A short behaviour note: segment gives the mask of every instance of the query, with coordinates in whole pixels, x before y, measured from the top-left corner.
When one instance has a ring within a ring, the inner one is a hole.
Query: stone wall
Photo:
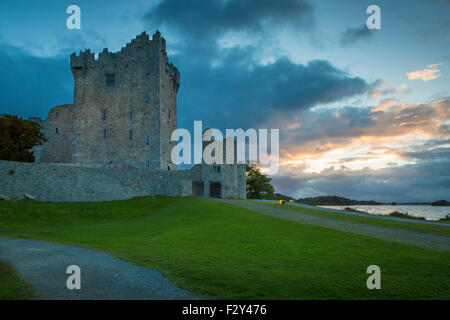
[[[197,165],[189,170],[172,170],[168,171],[160,170],[107,168],[103,167],[89,167],[79,164],[66,164],[28,163],[8,161],[0,161],[0,199],[4,198],[15,200],[25,199],[28,195],[39,201],[67,202],[78,201],[102,201],[127,199],[140,196],[192,196],[192,185],[194,181],[204,181],[204,196],[210,196],[210,183],[221,182],[221,198],[245,198],[245,165]],[[220,166],[220,171],[213,169]]]
[[[73,127],[74,105],[63,105],[54,107],[49,113],[48,117],[43,124],[43,131],[44,135],[49,141],[39,148],[40,153],[36,158],[36,162],[71,162],[72,158]]]
[[[191,180],[198,176],[198,171],[194,170],[165,171],[159,170],[128,170],[84,167],[62,164],[27,163],[7,161],[0,161],[0,197],[17,200],[24,199],[26,194],[40,201],[68,202],[77,201],[99,201],[118,200],[141,196],[163,195],[168,196],[184,196],[191,195]]]

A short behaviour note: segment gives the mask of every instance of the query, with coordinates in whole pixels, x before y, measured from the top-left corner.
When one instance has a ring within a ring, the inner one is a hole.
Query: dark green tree
[[[247,189],[247,199],[274,199],[274,188],[270,183],[272,179],[261,173],[260,169],[253,166],[247,165],[246,171],[247,171],[246,183]]]
[[[35,157],[32,148],[35,146],[41,145],[47,141],[42,132],[42,126],[38,123],[32,121],[24,120],[16,116],[7,115],[0,118],[0,160],[4,160],[26,162],[35,162]]]

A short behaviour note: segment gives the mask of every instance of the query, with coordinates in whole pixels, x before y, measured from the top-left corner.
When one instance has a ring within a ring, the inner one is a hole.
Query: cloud
[[[255,127],[275,118],[288,116],[289,113],[309,109],[317,105],[335,102],[347,98],[366,93],[370,88],[370,84],[358,77],[354,77],[323,60],[313,60],[306,64],[297,64],[286,58],[281,58],[272,63],[264,65],[254,63],[251,59],[251,53],[245,50],[232,49],[217,67],[206,64],[202,61],[189,61],[191,63],[179,64],[182,77],[182,83],[179,96],[180,113],[186,116],[185,121],[192,123],[195,117],[203,119],[211,127]],[[183,56],[185,62],[187,58]]]
[[[377,98],[389,95],[395,95],[395,96],[407,94],[411,92],[410,88],[405,84],[401,84],[400,86],[396,87],[393,85],[387,82],[381,80],[377,80],[372,86],[373,90],[369,92],[368,96],[370,97],[368,98]]]
[[[446,158],[429,160],[415,164],[391,167],[375,170],[367,168],[355,171],[343,169],[330,168],[319,173],[306,173],[300,168],[292,166],[272,179],[277,192],[293,196],[297,198],[302,197],[322,195],[336,195],[363,200],[373,200],[383,202],[433,201],[447,198],[450,193],[450,160],[447,153]]]
[[[362,25],[361,27],[355,28],[349,28],[344,32],[341,35],[341,37],[340,42],[342,46],[349,46],[361,41],[368,41],[372,39],[373,37],[373,33],[372,31],[368,29],[366,25]]]
[[[0,101],[1,109],[0,113],[15,114],[24,117],[38,116],[45,119],[50,109],[56,105],[68,103],[72,103],[73,99],[73,78],[70,71],[70,62],[68,56],[63,58],[59,57],[47,58],[34,57],[29,55],[22,49],[4,45],[0,45],[0,68],[2,71],[2,76],[0,79]]]
[[[271,122],[274,118],[287,117],[292,113],[311,108],[317,105],[335,102],[366,93],[370,90],[371,85],[361,78],[353,76],[324,60],[314,60],[304,64],[296,63],[283,56],[278,47],[276,36],[280,31],[290,28],[296,31],[309,31],[314,25],[314,8],[307,0],[254,0],[240,1],[236,0],[216,1],[196,0],[192,1],[166,0],[157,4],[143,17],[146,24],[163,30],[166,35],[178,41],[170,43],[168,50],[172,50],[171,60],[180,68],[181,78],[181,86],[179,94],[180,127],[189,128],[194,120],[202,119],[208,127],[226,128],[241,127],[256,127]],[[271,59],[266,58],[270,50]]]
[[[381,101],[380,106],[370,107],[350,107],[330,108],[323,110],[302,112],[298,118],[289,118],[280,123],[280,128],[286,128],[293,124],[298,124],[298,129],[288,130],[286,135],[282,135],[285,150],[289,150],[286,156],[291,160],[304,158],[309,155],[314,159],[319,159],[334,150],[350,148],[362,149],[358,152],[365,152],[375,147],[381,147],[393,154],[399,154],[388,148],[398,147],[398,144],[407,145],[413,142],[417,143],[420,139],[428,141],[432,139],[444,139],[448,134],[442,127],[448,119],[450,100],[437,101],[427,104],[413,104],[395,100]],[[385,104],[390,107],[379,108]],[[359,154],[359,158],[365,154]],[[287,131],[282,129],[282,133]]]
[[[302,26],[304,27],[313,25],[313,7],[305,0],[280,0],[276,1],[268,0],[248,0],[244,1],[238,0],[217,1],[201,0],[193,0],[189,1],[179,0],[168,0],[162,1],[145,14],[144,18],[148,21],[157,25],[173,27],[179,33],[190,38],[197,39],[215,38],[228,31],[242,31],[256,33],[278,26]]]
[[[287,119],[281,124],[281,129],[297,123],[291,130],[282,130],[281,165],[278,175],[272,177],[277,192],[297,197],[337,194],[341,196],[360,199],[373,199],[379,201],[429,201],[444,198],[450,193],[450,129],[448,124],[450,105],[450,99],[439,100],[431,103],[420,103],[414,104],[392,99],[380,102],[388,107],[350,107],[303,111],[300,116]]]
[[[433,80],[438,78],[442,75],[440,70],[437,68],[443,63],[439,63],[437,64],[432,64],[428,65],[426,69],[422,70],[412,71],[414,72],[409,72],[406,74],[409,80],[422,80],[426,82],[427,81]]]

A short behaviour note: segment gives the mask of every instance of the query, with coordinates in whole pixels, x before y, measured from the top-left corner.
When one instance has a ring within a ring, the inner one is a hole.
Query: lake
[[[345,210],[346,207],[349,207],[355,210],[361,211],[367,213],[377,215],[388,215],[393,212],[397,211],[415,217],[422,217],[428,220],[438,220],[447,216],[450,212],[450,206],[442,206],[420,205],[398,205],[394,206],[390,205],[353,205],[351,206],[320,206],[320,207],[333,209],[340,210]]]

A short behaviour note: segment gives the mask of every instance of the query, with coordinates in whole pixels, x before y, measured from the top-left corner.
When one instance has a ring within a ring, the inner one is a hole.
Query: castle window
[[[134,114],[133,111],[130,111],[129,110],[128,115],[129,120],[132,120],[134,118]]]
[[[103,131],[103,139],[106,139],[107,137],[107,132],[105,128]]]
[[[149,145],[149,140],[150,140],[148,135],[147,137],[146,135],[146,144]]]
[[[105,77],[105,87],[115,87],[115,74],[106,74]]]
[[[147,160],[147,169],[151,168],[150,167],[150,160]]]
[[[133,130],[129,130],[129,139],[133,139]]]
[[[150,98],[149,94],[146,94],[144,98],[146,103],[148,103],[150,99]]]
[[[56,128],[55,133],[58,134],[59,130],[60,129]]]
[[[102,120],[106,120],[106,118],[107,110],[105,109],[103,109],[102,114]]]
[[[172,118],[171,117],[171,110],[169,110],[168,115],[168,119]]]

